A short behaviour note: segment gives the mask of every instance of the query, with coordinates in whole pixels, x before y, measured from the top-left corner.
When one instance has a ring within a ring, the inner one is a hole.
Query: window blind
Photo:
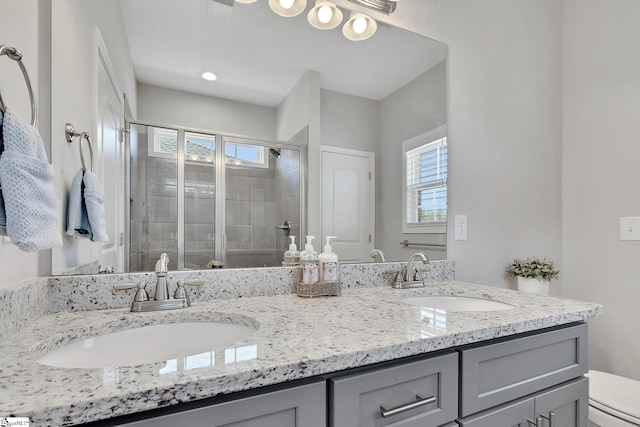
[[[437,223],[446,221],[447,211],[447,146],[446,137],[444,137],[406,152],[406,224],[420,224]]]

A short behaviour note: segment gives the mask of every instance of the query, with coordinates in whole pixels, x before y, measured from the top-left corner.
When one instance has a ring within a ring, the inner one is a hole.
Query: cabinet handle
[[[554,412],[550,412],[548,417],[541,415],[540,417],[545,419],[548,420],[549,424],[549,427],[555,427],[555,414]]]
[[[396,415],[401,413],[433,403],[437,400],[435,396],[433,396],[426,398],[419,394],[416,394],[417,401],[403,405],[390,409],[385,405],[380,405],[381,413],[382,417],[385,418]]]

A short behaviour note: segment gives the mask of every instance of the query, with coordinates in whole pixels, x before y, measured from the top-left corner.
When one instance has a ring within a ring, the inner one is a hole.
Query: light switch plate
[[[454,235],[455,240],[462,241],[467,241],[467,215],[455,215],[455,222],[454,226],[455,230]]]
[[[640,217],[620,217],[620,240],[627,240],[625,241],[634,240],[640,240]]]

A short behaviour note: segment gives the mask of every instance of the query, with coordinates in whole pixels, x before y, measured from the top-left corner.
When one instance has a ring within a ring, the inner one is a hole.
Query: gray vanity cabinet
[[[460,418],[458,422],[465,427],[586,427],[588,415],[588,380],[582,376],[587,372],[587,324],[581,324],[482,345],[472,345],[461,349]]]
[[[511,401],[584,375],[587,371],[587,324],[551,330],[526,336],[489,343],[468,346],[461,350],[461,378],[460,415],[464,417]]]
[[[444,355],[391,367],[379,369],[365,373],[358,373],[329,380],[330,394],[329,425],[333,427],[377,427],[388,426],[407,427],[442,426],[451,422],[457,417],[458,404],[458,356],[455,352]]]
[[[588,406],[588,381],[585,377],[553,388],[531,397],[519,400],[458,420],[459,426],[466,427],[585,427],[589,424],[587,420]]]
[[[172,414],[121,425],[128,427],[173,427],[177,426],[200,427],[326,427],[326,382],[316,383],[263,394]]]

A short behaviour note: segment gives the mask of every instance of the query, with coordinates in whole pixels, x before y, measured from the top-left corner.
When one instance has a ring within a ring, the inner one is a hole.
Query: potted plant
[[[541,260],[535,257],[529,257],[525,259],[515,259],[511,265],[507,268],[506,273],[510,277],[517,277],[518,290],[525,292],[533,293],[543,295],[548,295],[549,291],[549,286],[551,279],[558,278],[559,270],[554,267],[553,261],[549,261],[545,259]]]

